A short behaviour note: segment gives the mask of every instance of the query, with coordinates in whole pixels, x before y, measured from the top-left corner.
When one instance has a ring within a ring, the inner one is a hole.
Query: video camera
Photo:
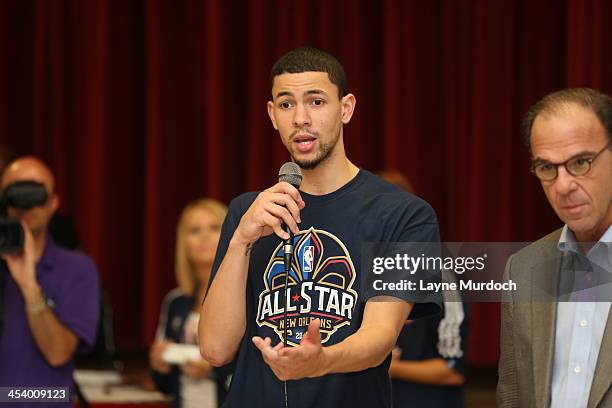
[[[28,181],[18,181],[11,184],[3,191],[0,197],[0,253],[13,253],[22,251],[24,243],[24,232],[19,220],[9,219],[7,212],[9,207],[25,211],[37,206],[42,206],[47,202],[48,194],[44,185],[35,181],[26,180]]]

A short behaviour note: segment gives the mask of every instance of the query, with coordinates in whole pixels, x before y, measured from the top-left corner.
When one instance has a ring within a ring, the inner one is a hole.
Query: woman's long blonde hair
[[[192,211],[198,209],[207,211],[217,217],[219,222],[222,224],[227,213],[227,207],[219,201],[209,198],[202,198],[188,204],[183,210],[178,223],[177,230],[175,257],[175,270],[177,282],[182,292],[188,296],[194,296],[197,283],[196,271],[188,260],[185,242],[185,238],[187,234],[187,227],[186,222],[188,214]]]

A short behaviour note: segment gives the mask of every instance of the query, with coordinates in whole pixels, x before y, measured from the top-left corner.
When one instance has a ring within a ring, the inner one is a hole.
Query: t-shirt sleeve
[[[158,325],[156,333],[155,340],[159,341],[168,340],[178,342],[180,337],[180,333],[171,330],[170,322],[174,320],[176,308],[174,306],[181,293],[179,289],[174,289],[166,295],[162,303]],[[174,390],[175,379],[180,375],[178,367],[173,365],[170,372],[166,374],[158,372],[151,368],[152,378],[156,388],[160,391],[166,394],[171,394]]]
[[[160,341],[166,340],[169,336],[169,323],[170,309],[173,302],[181,293],[179,289],[174,289],[167,294],[164,298],[162,302],[158,323],[155,336],[155,340]]]
[[[231,239],[236,229],[240,222],[242,216],[248,207],[252,202],[256,196],[256,193],[246,193],[237,197],[231,201],[227,214],[222,227],[220,238],[214,262],[212,267],[209,287],[215,277],[219,267],[223,260],[227,251]]]
[[[76,254],[70,261],[70,265],[65,265],[66,282],[62,287],[62,294],[55,299],[51,299],[55,302],[54,310],[60,322],[74,332],[80,340],[77,352],[85,352],[91,349],[95,343],[101,306],[100,299],[100,292],[97,269],[92,259],[83,254]]]
[[[429,283],[441,281],[441,271],[435,268],[423,268],[416,271],[409,279],[416,283],[418,290],[413,295],[411,299],[414,303],[413,308],[409,316],[410,319],[415,319],[440,313],[442,311],[443,297],[441,293],[420,289],[420,282]],[[432,209],[428,206],[431,212],[431,218],[424,222],[406,230],[400,242],[416,242],[425,244],[421,248],[420,254],[429,257],[439,257],[441,254],[439,229],[435,214]]]
[[[366,256],[368,263],[365,270],[366,275],[365,290],[366,301],[383,299],[379,296],[388,296],[400,299],[414,304],[408,319],[415,319],[439,313],[443,302],[441,293],[430,291],[427,284],[440,281],[440,272],[435,266],[424,268],[425,260],[439,257],[441,253],[439,229],[436,215],[433,209],[424,201],[407,193],[397,197],[389,197],[392,207],[391,215],[386,218],[383,227],[391,232],[384,241],[369,247]],[[385,261],[389,261],[390,268],[385,268],[384,272],[380,269],[375,274],[373,266],[377,265],[381,269]],[[405,255],[423,263],[417,266],[405,260]],[[382,286],[390,283],[396,286]]]

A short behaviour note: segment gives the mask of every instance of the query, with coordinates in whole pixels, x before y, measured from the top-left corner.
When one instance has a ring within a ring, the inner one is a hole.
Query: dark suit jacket
[[[557,303],[551,299],[557,297],[562,254],[556,247],[562,230],[557,230],[514,255],[507,261],[505,277],[517,283],[517,292],[506,294],[502,307],[501,354],[499,365],[499,380],[497,390],[497,406],[507,408],[511,407],[542,408],[550,407],[550,400]],[[610,387],[612,379],[612,312],[608,318],[604,333],[588,401],[588,408],[612,408],[612,394]]]

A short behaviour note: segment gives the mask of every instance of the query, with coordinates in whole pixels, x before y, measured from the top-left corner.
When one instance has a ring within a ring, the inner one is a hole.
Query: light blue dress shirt
[[[583,282],[574,282],[574,291],[570,296],[568,302],[558,302],[557,311],[551,393],[551,408],[576,408],[587,407],[591,385],[610,308],[610,298],[594,297],[601,285],[584,285],[584,281],[592,279],[591,274],[582,275]],[[591,264],[599,266],[600,275],[612,274],[612,226],[610,226],[602,237],[589,251],[586,255]],[[567,257],[582,253],[578,247],[574,234],[566,225],[562,232],[558,247]],[[612,276],[604,276],[604,287]],[[583,299],[599,301],[578,301]]]

